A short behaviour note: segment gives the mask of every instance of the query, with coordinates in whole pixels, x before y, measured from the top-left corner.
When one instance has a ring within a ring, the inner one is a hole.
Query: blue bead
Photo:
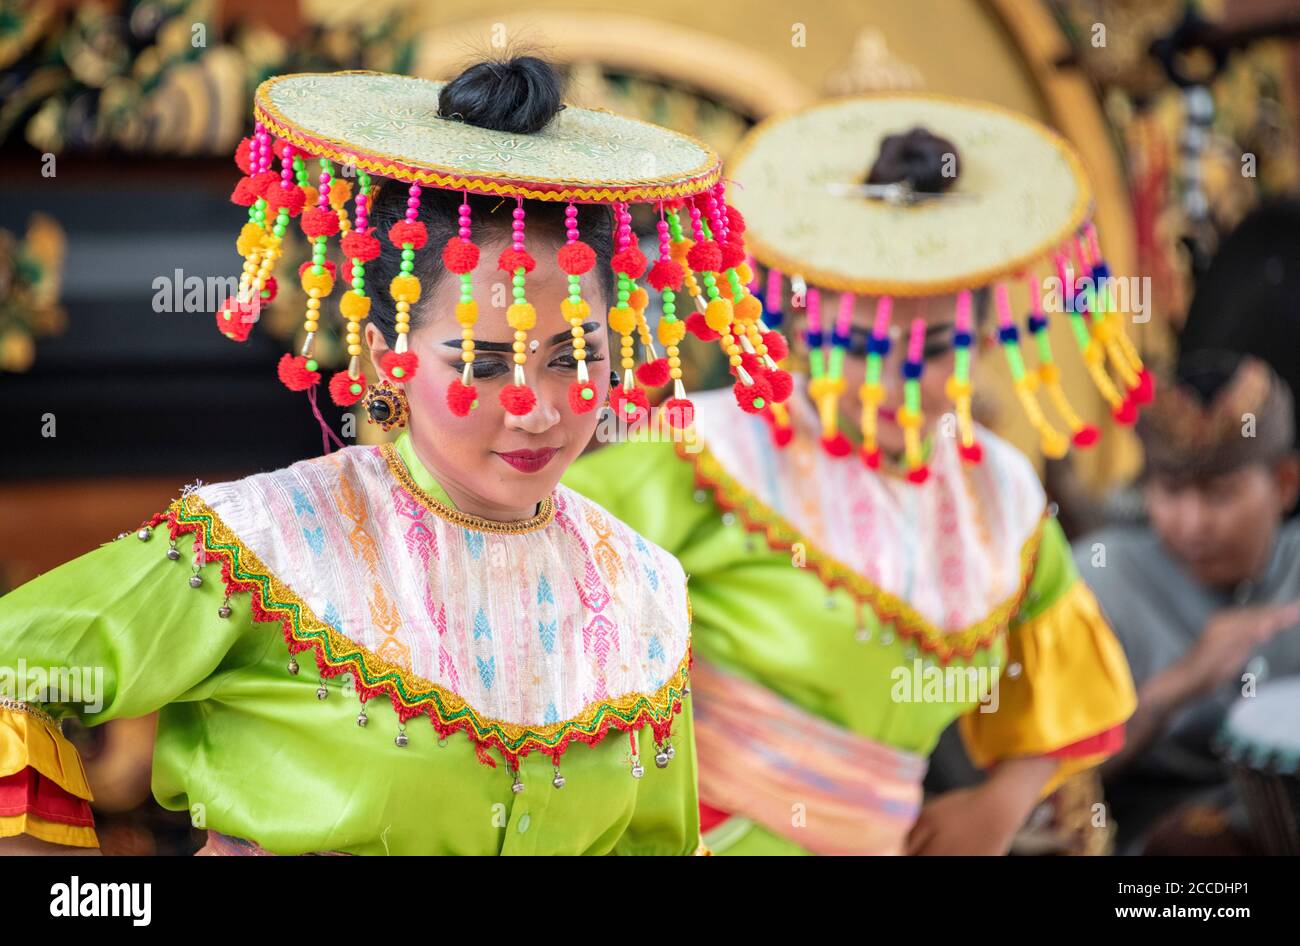
[[[999,329],[999,339],[1003,342],[1017,342],[1019,339],[1019,332],[1017,327],[1013,325],[1009,325]]]
[[[821,348],[823,345],[823,332],[817,332],[807,331],[805,334],[806,343],[809,348]]]
[[[1036,333],[1043,330],[1047,327],[1047,318],[1037,315],[1031,315],[1028,320],[1028,325],[1031,332]]]
[[[905,379],[918,379],[922,376],[923,364],[919,362],[904,361],[902,372]]]
[[[954,333],[953,344],[957,347],[969,347],[972,342],[972,333],[959,331]]]

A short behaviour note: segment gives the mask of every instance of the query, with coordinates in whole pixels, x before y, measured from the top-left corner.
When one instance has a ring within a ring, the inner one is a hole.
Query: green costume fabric
[[[409,745],[395,746],[398,720],[387,698],[367,701],[368,725],[357,725],[359,705],[347,676],[321,679],[308,656],[296,676],[286,671],[288,656],[280,626],[251,619],[248,594],[232,595],[228,620],[217,615],[227,595],[213,567],[204,568],[202,586],[190,588],[193,534],[179,538],[180,561],[168,561],[166,527],[159,527],[147,542],[130,533],[33,580],[0,599],[0,665],[38,667],[102,668],[102,707],[93,713],[76,706],[44,704],[56,717],[74,710],[89,725],[159,711],[151,787],[158,802],[171,810],[190,809],[196,825],[255,842],[275,854],[333,851],[363,854],[692,854],[699,848],[698,809],[689,697],[674,728],[675,760],[662,771],[649,762],[655,752],[651,733],[635,732],[647,772],[641,780],[629,776],[629,736],[616,731],[594,746],[574,745],[563,758],[564,788],[552,788],[552,759],[536,752],[523,757],[519,773],[526,789],[516,795],[506,766],[488,767],[460,731],[440,742],[428,720],[417,717],[407,724]],[[449,505],[449,500],[403,438],[397,452],[420,487]]]

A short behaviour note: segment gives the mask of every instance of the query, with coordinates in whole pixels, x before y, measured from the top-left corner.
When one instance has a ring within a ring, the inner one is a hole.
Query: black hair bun
[[[442,88],[439,97],[439,117],[459,120],[471,125],[493,130],[521,134],[533,134],[543,129],[562,108],[563,82],[552,64],[533,56],[519,56],[504,60],[480,62],[470,67]]]
[[[960,172],[960,158],[955,146],[951,141],[933,134],[923,127],[916,127],[905,133],[886,136],[881,143],[880,152],[873,165],[867,179],[867,184],[890,184],[905,181],[918,193],[940,193],[949,189],[955,182]],[[950,175],[943,174],[948,154],[953,157]]]

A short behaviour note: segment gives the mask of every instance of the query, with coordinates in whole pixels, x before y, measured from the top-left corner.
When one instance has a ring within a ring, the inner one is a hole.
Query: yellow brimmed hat
[[[997,308],[999,338],[1021,403],[1048,457],[1064,456],[1070,445],[1090,446],[1100,435],[1072,409],[1063,393],[1048,336],[1039,271],[1045,268],[1061,280],[1062,300],[1087,369],[1118,423],[1131,424],[1153,394],[1152,380],[1124,331],[1093,222],[1092,191],[1077,153],[1060,135],[1021,114],[986,103],[919,93],[886,93],[832,100],[760,123],[741,144],[731,166],[731,198],[747,222],[746,243],[754,258],[768,268],[764,313],[766,325],[779,326],[785,276],[807,284],[805,337],[810,355],[810,391],[821,407],[823,445],[834,455],[848,455],[849,443],[837,430],[834,404],[843,388],[841,365],[848,346],[855,294],[877,297],[862,394],[862,459],[874,469],[881,461],[876,442],[877,409],[884,395],[879,371],[891,344],[889,332],[894,298],[955,294],[955,368],[947,388],[956,410],[963,458],[978,463],[981,455],[970,417],[971,292],[991,287]],[[919,380],[923,367],[923,322],[911,324],[904,373],[905,404],[897,417],[905,432],[910,479],[923,482]],[[1009,283],[1021,279],[1030,289],[1031,309],[1024,320],[1037,352],[1037,368],[1027,368],[1021,354],[1019,321],[1010,306]],[[840,292],[836,318],[821,320],[822,291]],[[1037,399],[1041,390],[1068,434],[1049,421]],[[780,443],[784,416],[779,407],[771,414]]]

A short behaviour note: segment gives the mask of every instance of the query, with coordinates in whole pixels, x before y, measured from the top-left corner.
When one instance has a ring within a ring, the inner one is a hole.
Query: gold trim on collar
[[[542,500],[538,513],[531,518],[509,522],[496,521],[466,513],[449,506],[428,495],[415,481],[392,443],[386,443],[381,446],[381,452],[390,470],[405,490],[430,511],[441,518],[457,526],[474,531],[499,534],[520,534],[535,531],[549,525],[555,514],[554,497],[548,496]]]

